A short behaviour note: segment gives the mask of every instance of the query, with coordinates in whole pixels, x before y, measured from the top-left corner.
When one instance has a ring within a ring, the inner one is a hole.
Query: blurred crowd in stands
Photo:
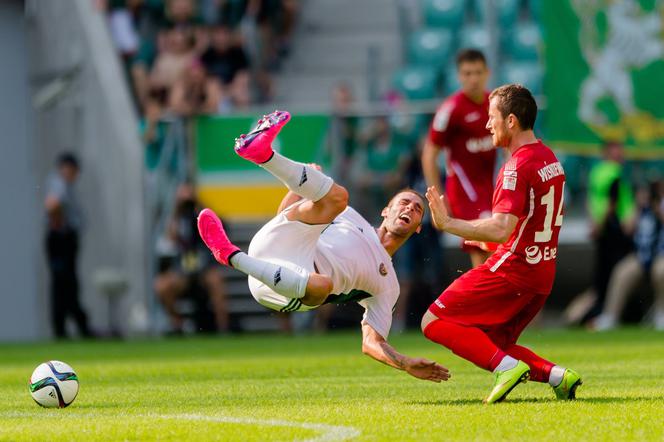
[[[142,115],[168,113],[181,116],[205,114],[227,113],[245,109],[253,103],[269,102],[273,95],[272,73],[278,69],[283,58],[289,54],[292,34],[298,13],[298,0],[99,0],[107,15],[111,36],[123,60],[126,73],[131,85],[137,107]]]

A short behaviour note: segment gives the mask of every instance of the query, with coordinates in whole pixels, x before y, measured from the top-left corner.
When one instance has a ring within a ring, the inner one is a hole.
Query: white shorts
[[[298,221],[289,221],[285,215],[294,205],[281,212],[261,228],[253,238],[249,246],[248,255],[260,259],[285,267],[304,275],[314,272],[314,257],[318,241],[321,234],[328,226],[328,224],[311,225]],[[274,292],[271,288],[249,275],[248,281],[251,294],[260,304],[273,310],[285,312],[312,310],[317,307],[304,305],[299,298],[289,298]]]

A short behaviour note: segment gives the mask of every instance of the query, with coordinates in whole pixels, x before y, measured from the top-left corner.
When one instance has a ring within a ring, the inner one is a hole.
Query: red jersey
[[[499,172],[493,199],[493,213],[508,213],[518,217],[518,222],[512,234],[506,243],[500,245],[495,253],[484,263],[489,269],[520,288],[542,294],[549,294],[554,281],[559,232],[563,222],[563,197],[565,178],[563,168],[553,152],[539,141],[520,147],[506,163]]]
[[[444,101],[436,113],[429,130],[429,139],[433,144],[447,150],[447,177],[445,185],[446,195],[449,199],[453,216],[462,219],[478,219],[481,213],[491,211],[491,199],[494,183],[493,178],[496,156],[490,132],[485,127],[488,120],[489,94],[485,92],[485,100],[479,104],[474,102],[462,92],[458,92]]]

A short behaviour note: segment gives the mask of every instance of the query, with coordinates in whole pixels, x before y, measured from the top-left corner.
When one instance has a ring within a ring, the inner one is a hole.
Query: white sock
[[[519,361],[508,355],[506,355],[501,361],[498,366],[494,369],[494,373],[498,371],[503,371],[515,368],[518,362]]]
[[[333,180],[321,172],[307,165],[289,159],[274,151],[273,157],[268,161],[259,165],[271,173],[286,185],[293,192],[305,198],[315,202],[324,197],[329,191],[333,184]]]
[[[564,374],[566,369],[557,365],[552,368],[550,373],[548,382],[552,387],[556,387],[557,386],[562,382]]]
[[[239,252],[232,256],[230,260],[233,267],[254,278],[265,284],[277,293],[289,298],[302,298],[305,294],[307,284],[309,277],[309,271],[298,267],[299,271],[294,270],[256,258],[250,256],[243,252]]]

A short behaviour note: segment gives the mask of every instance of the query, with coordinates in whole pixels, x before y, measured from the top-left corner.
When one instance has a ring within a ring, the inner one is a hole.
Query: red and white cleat
[[[231,266],[229,261],[232,256],[240,251],[240,248],[231,243],[224,229],[221,221],[215,213],[210,208],[205,208],[200,213],[198,217],[197,223],[200,236],[215,258],[220,264]]]
[[[270,160],[273,154],[272,143],[281,129],[291,118],[289,112],[276,110],[260,119],[256,127],[248,134],[239,136],[235,141],[235,150],[238,155],[257,164],[261,164]]]

